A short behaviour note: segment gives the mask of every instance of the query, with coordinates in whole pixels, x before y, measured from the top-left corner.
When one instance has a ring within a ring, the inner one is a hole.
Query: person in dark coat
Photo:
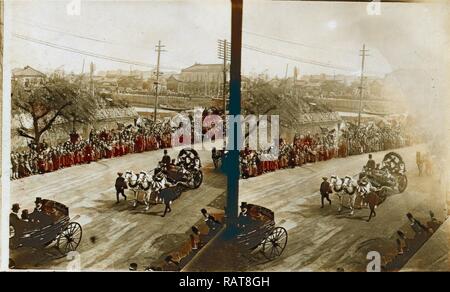
[[[329,197],[329,194],[332,193],[332,190],[329,182],[327,177],[322,177],[323,181],[320,186],[321,202],[321,208],[325,207],[324,206],[324,199],[326,199],[329,203],[331,206],[331,201]]]
[[[168,156],[168,151],[166,150],[164,150],[164,154],[161,161],[162,165],[163,165],[167,168],[170,164],[171,163],[171,159],[169,155]]]
[[[160,191],[160,196],[162,200],[165,205],[165,209],[163,215],[160,216],[165,217],[166,213],[169,212],[170,214],[171,210],[171,204],[173,200],[175,200],[178,195],[176,191],[175,186],[167,182],[165,185],[165,188]]]
[[[118,176],[115,183],[116,193],[116,197],[117,201],[116,204],[119,203],[119,195],[121,195],[123,196],[125,201],[126,201],[127,197],[124,192],[124,190],[128,188],[128,187],[122,172],[118,172]]]
[[[209,214],[205,208],[201,209],[201,212],[208,227],[212,229],[215,229],[216,227],[216,225],[221,225],[220,221],[217,220],[214,216]]]
[[[374,159],[372,158],[372,154],[369,154],[369,159],[366,164],[366,168],[369,170],[374,170],[376,168],[376,164]]]
[[[35,208],[33,212],[28,216],[29,221],[35,223],[36,228],[40,228],[48,226],[52,224],[53,222],[52,218],[43,211],[43,200],[39,197],[37,197],[35,201]]]

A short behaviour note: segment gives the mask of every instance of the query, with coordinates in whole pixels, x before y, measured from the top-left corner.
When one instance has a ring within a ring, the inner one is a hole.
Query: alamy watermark
[[[264,160],[270,156],[278,157],[279,147],[279,115],[235,115],[227,115],[224,120],[220,115],[208,115],[204,118],[201,110],[196,110],[193,115],[182,114],[178,114],[170,120],[170,125],[173,130],[171,140],[172,147],[177,148],[191,147],[197,150],[212,150],[212,148],[230,150],[252,150],[262,152]]]

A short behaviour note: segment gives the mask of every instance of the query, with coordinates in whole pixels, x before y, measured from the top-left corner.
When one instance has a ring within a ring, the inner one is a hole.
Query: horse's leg
[[[148,191],[145,192],[144,201],[146,206],[145,211],[148,211],[150,207],[150,196]]]
[[[136,208],[137,206],[137,202],[138,200],[137,195],[137,191],[135,190],[133,190],[134,195],[133,208]]]
[[[343,195],[338,193],[338,195],[337,193],[339,199],[339,203],[338,212],[340,213],[342,211],[343,201]]]
[[[354,214],[354,208],[356,197],[356,195],[354,194],[352,195],[350,195],[350,208],[351,210],[350,215],[353,216]]]

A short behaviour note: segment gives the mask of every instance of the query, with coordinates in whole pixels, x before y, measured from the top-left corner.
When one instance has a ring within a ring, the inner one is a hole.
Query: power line
[[[115,44],[114,42],[106,40],[102,40],[97,38],[81,35],[70,32],[65,31],[54,28],[51,28],[50,26],[38,24],[33,22],[29,22],[21,19],[15,19],[16,22],[22,23],[33,27],[36,28],[52,32],[54,32],[71,36],[83,39],[102,43],[111,44]]]
[[[354,68],[336,65],[331,64],[313,60],[301,58],[296,56],[293,56],[286,54],[270,50],[264,49],[254,46],[243,44],[243,48],[254,51],[269,55],[291,60],[296,61],[302,63],[310,64],[323,67],[335,69],[343,71],[353,72],[356,71]]]
[[[330,51],[341,51],[341,52],[349,55],[353,55],[353,52],[338,48],[325,48],[323,47],[310,45],[302,43],[295,41],[289,40],[271,36],[266,35],[248,31],[242,31],[247,34],[254,35],[259,37],[277,41],[286,43],[294,45],[317,50],[315,49]]]
[[[113,45],[120,46],[124,46],[125,44],[121,42],[112,40],[101,39],[91,36],[89,36],[73,33],[49,26],[27,21],[19,18],[19,20],[15,19],[15,21],[40,29],[61,34],[64,34],[73,37],[100,43]],[[133,44],[133,48],[138,48],[144,50],[151,50],[151,47],[143,46],[140,44]],[[162,69],[176,70],[180,69],[177,67],[169,67],[167,66]],[[181,60],[175,58],[179,61]],[[127,47],[130,45],[126,45]],[[179,62],[182,63],[184,62]]]
[[[115,62],[143,67],[155,68],[155,65],[138,61],[134,61],[100,54],[84,50],[76,49],[71,47],[65,46],[60,45],[46,41],[19,34],[13,33],[13,36],[20,39],[31,42],[50,47],[57,49],[66,51],[96,58],[101,59],[107,60]],[[165,67],[165,69],[179,69],[174,67]]]
[[[108,60],[120,63],[130,64],[133,65],[145,67],[153,67],[155,65],[136,61],[132,61],[124,59],[108,56],[88,51],[82,50],[60,45],[53,43],[26,36],[14,33],[13,32],[13,36],[20,39],[31,42],[43,45],[62,50],[71,52],[96,58]]]

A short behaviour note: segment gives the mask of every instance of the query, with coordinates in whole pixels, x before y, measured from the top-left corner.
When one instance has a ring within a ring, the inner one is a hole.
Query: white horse
[[[349,196],[349,207],[351,211],[350,214],[353,217],[354,213],[355,202],[358,194],[357,189],[357,185],[352,177],[346,175],[343,181],[342,187],[345,191],[341,194],[345,194]],[[342,206],[342,197],[341,199],[341,208]]]
[[[340,203],[338,208],[338,212],[341,212],[343,204],[343,200],[344,190],[343,186],[344,182],[344,178],[340,178],[336,175],[332,175],[330,178],[330,184],[333,191],[338,197]]]
[[[162,176],[154,175],[152,176],[145,172],[146,171],[141,171],[138,178],[139,188],[140,191],[144,192],[143,200],[146,206],[145,210],[148,210],[150,208],[152,196],[153,195],[155,199],[153,200],[157,203],[161,201],[161,199],[159,196],[160,191],[164,188],[167,182],[165,177],[161,175]],[[137,201],[136,199],[135,202],[134,207],[136,207]]]
[[[138,183],[139,176],[132,171],[129,170],[125,172],[125,176],[124,177],[128,187],[131,191],[133,191],[135,197],[136,197],[136,193],[139,189],[139,181]]]

